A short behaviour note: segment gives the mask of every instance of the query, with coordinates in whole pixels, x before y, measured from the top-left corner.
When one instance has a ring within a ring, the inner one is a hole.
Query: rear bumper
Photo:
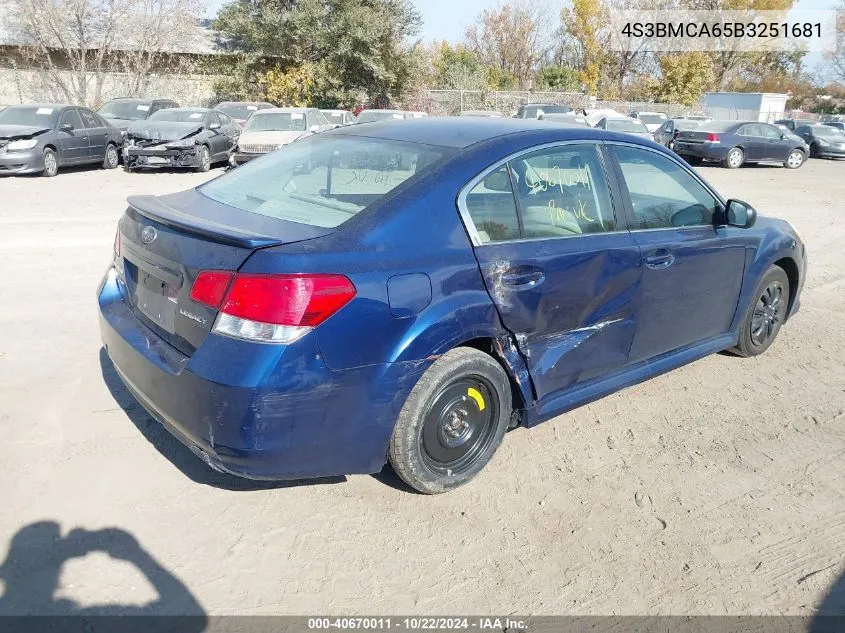
[[[0,175],[7,174],[18,174],[39,173],[44,170],[44,158],[42,150],[38,149],[23,151],[4,151],[0,153]]]
[[[126,146],[123,151],[123,160],[127,168],[194,168],[199,166],[199,157],[197,146],[175,149],[162,149],[140,148],[133,146]]]
[[[711,143],[686,143],[676,139],[674,146],[674,151],[681,156],[690,156],[706,160],[719,161],[723,160],[727,155],[731,148],[722,145],[718,145]]]
[[[229,162],[234,166],[238,166],[259,157],[265,155],[258,153],[235,153],[230,156]]]
[[[138,320],[123,298],[123,290],[113,269],[109,270],[98,291],[99,317],[102,341],[119,376],[143,407],[185,445],[215,469],[251,479],[294,479],[378,472],[385,463],[389,437],[407,395],[429,363],[396,363],[339,371],[329,370],[321,359],[313,333],[287,347],[245,342],[213,334],[188,358],[159,338]]]

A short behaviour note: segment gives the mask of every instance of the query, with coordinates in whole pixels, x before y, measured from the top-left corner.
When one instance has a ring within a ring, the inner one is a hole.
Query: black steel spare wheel
[[[512,411],[512,394],[509,379],[500,363],[489,354],[474,348],[459,347],[446,352],[432,364],[419,379],[405,401],[390,438],[388,456],[395,471],[408,485],[425,494],[438,494],[467,483],[483,469],[495,453],[508,427]]]
[[[421,445],[423,458],[432,471],[449,476],[453,474],[462,474],[490,444],[494,437],[499,414],[499,403],[488,381],[479,375],[458,380],[445,387],[432,403],[421,431]]]

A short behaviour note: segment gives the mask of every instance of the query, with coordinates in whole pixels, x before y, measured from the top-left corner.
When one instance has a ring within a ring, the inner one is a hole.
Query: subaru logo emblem
[[[141,235],[141,239],[144,244],[150,244],[156,239],[157,235],[157,231],[152,226],[148,226],[143,229]]]

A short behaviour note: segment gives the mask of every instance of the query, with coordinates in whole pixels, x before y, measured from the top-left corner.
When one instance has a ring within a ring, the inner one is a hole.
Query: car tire
[[[738,343],[731,351],[742,357],[756,356],[766,351],[774,341],[787,315],[790,293],[789,279],[784,270],[774,264],[769,269],[756,289],[740,328]]]
[[[58,172],[58,159],[55,151],[49,148],[45,148],[43,153],[44,155],[44,168],[41,174],[46,177],[54,177]]]
[[[475,349],[461,347],[449,351],[432,364],[416,384],[403,406],[389,442],[388,458],[398,476],[411,487],[424,494],[439,494],[465,484],[477,475],[492,458],[509,426],[512,410],[512,398],[509,380],[501,365],[489,355]]]
[[[799,168],[803,165],[806,160],[806,156],[802,150],[796,148],[792,150],[784,163],[784,166],[789,169],[795,169]]]
[[[118,167],[119,163],[119,154],[116,145],[109,143],[106,148],[102,165],[103,169],[114,169]]]
[[[814,143],[810,146],[810,157],[814,158],[818,158],[819,156],[819,151],[818,144]]]
[[[723,166],[730,169],[740,168],[745,161],[744,151],[738,147],[733,147],[728,153],[722,161]]]
[[[211,157],[209,148],[205,145],[200,145],[198,149],[198,164],[194,171],[202,173],[210,171],[211,166]]]

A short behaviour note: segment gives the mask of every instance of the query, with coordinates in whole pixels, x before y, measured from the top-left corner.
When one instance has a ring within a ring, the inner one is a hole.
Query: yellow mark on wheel
[[[486,405],[484,399],[482,395],[479,391],[474,388],[469,388],[467,394],[470,397],[476,402],[480,411],[484,410]]]

